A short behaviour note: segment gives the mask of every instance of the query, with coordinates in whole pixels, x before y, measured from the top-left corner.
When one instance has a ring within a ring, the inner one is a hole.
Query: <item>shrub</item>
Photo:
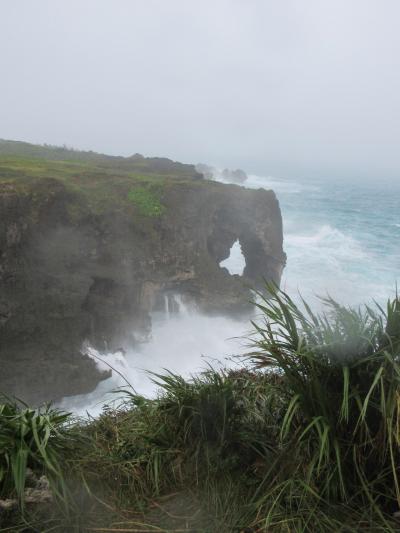
[[[272,298],[263,296],[257,305],[265,317],[260,324],[255,324],[256,334],[252,359],[258,368],[267,369],[283,377],[280,393],[286,400],[286,409],[279,435],[279,452],[264,481],[257,489],[257,505],[268,507],[267,516],[260,521],[266,528],[285,520],[298,530],[327,530],[328,521],[320,520],[324,513],[338,513],[336,506],[351,510],[350,514],[346,511],[347,520],[356,519],[357,527],[375,520],[387,531],[393,527],[390,516],[400,508],[399,477],[400,449],[400,302],[398,298],[388,302],[386,312],[382,308],[349,309],[341,306],[331,299],[324,300],[328,307],[326,314],[315,315],[304,301],[304,312],[284,293],[269,286]],[[339,526],[332,517],[332,531]]]
[[[400,303],[397,298],[387,304],[386,312],[381,308],[347,309],[328,298],[326,314],[315,315],[305,301],[301,309],[284,293],[270,286],[268,297],[261,295],[257,305],[263,316],[256,324],[249,356],[253,369],[217,372],[211,369],[189,380],[171,373],[153,376],[160,389],[159,397],[149,400],[130,392],[121,410],[109,410],[87,427],[89,452],[79,454],[83,458],[79,468],[94,480],[94,487],[105,479],[110,493],[120,501],[136,501],[136,506],[143,505],[146,500],[178,490],[195,490],[229,532],[247,526],[257,531],[319,532],[358,531],[396,531],[400,528],[393,515],[399,508],[400,422]]]
[[[136,207],[138,211],[142,216],[155,217],[159,217],[164,213],[165,209],[160,200],[160,192],[158,188],[152,187],[139,186],[132,189],[128,194],[128,198]]]
[[[254,414],[254,404],[266,391],[260,386],[258,391],[245,371],[235,378],[228,373],[210,370],[190,381],[171,373],[153,376],[160,387],[160,397],[150,400],[127,391],[125,402],[117,409],[105,409],[102,415],[87,426],[84,430],[87,436],[87,450],[79,454],[78,469],[99,481],[104,480],[110,492],[124,490],[132,496],[154,495],[174,486],[207,477],[210,471],[223,471],[227,465],[242,469],[248,442],[247,434],[250,430],[255,434],[257,423]],[[247,462],[252,462],[256,453],[247,451]],[[261,442],[266,446],[264,434]]]
[[[48,407],[35,410],[13,401],[4,398],[0,406],[0,496],[5,497],[17,496],[22,507],[24,503],[24,493],[27,471],[28,467],[40,474],[46,474],[53,483],[53,488],[59,487],[62,482],[62,471],[59,458],[65,444],[64,426],[70,415]]]

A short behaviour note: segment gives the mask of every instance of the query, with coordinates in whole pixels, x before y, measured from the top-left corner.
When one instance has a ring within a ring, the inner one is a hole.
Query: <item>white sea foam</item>
[[[262,176],[254,174],[248,174],[248,179],[241,184],[243,186],[247,188],[263,188],[268,190],[272,190],[277,194],[283,193],[286,194],[299,194],[305,191],[316,191],[320,188],[312,184],[305,184],[297,181],[280,178],[272,176]],[[222,183],[235,183],[235,182],[224,177],[221,169],[216,169],[216,173],[214,175],[214,179]]]
[[[95,360],[100,370],[108,370],[112,366],[112,377],[100,383],[92,393],[63,399],[60,406],[83,416],[87,412],[94,416],[99,413],[104,403],[114,398],[109,392],[127,384],[126,379],[138,393],[150,396],[156,395],[157,386],[152,382],[152,376],[148,372],[163,373],[164,369],[188,377],[205,369],[210,365],[217,367],[238,364],[233,356],[246,352],[244,335],[249,331],[249,320],[239,321],[225,317],[211,317],[196,313],[180,313],[169,316],[158,314],[154,319],[152,338],[148,343],[143,344],[135,350],[130,351],[124,355],[120,352],[101,354],[88,346],[84,347],[87,354]]]
[[[304,234],[288,233],[284,239],[284,245],[288,248],[289,252],[295,252],[303,256],[306,254],[311,256],[315,260],[319,261],[323,260],[332,262],[336,265],[344,261],[352,261],[365,259],[367,254],[358,241],[353,237],[342,232],[328,224],[325,224],[312,233]]]
[[[283,275],[282,285],[293,297],[299,291],[316,306],[321,308],[322,304],[315,296],[325,296],[330,295],[343,304],[356,305],[368,302],[373,298],[379,300],[387,298],[391,291],[392,287],[379,277],[376,267],[376,258],[363,247],[359,240],[329,225],[324,225],[312,232],[306,233],[290,233],[285,236],[285,250],[288,256],[288,262]]]
[[[252,174],[250,174],[247,181],[244,184],[245,187],[252,188],[258,188],[271,189],[278,195],[282,193],[289,194],[299,194],[307,190],[314,188],[308,185],[307,186],[295,181],[281,179],[274,177],[270,176],[264,177]]]

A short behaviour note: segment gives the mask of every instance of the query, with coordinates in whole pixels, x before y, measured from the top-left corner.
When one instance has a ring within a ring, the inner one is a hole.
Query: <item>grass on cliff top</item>
[[[138,153],[130,157],[111,156],[90,151],[81,151],[66,146],[36,145],[24,142],[4,140],[0,139],[0,159],[7,158],[33,160],[45,160],[49,162],[57,162],[87,164],[97,168],[110,169],[113,171],[124,171],[137,173],[156,174],[185,178],[200,177],[193,165],[176,162],[167,158],[159,157],[144,157]]]
[[[157,399],[148,399],[128,391],[124,401],[118,408],[106,407],[100,418],[77,424],[73,430],[75,444],[65,448],[64,459],[65,476],[71,488],[70,516],[53,522],[54,528],[75,527],[75,531],[103,531],[320,532],[399,531],[400,524],[393,515],[400,509],[399,464],[400,460],[400,299],[389,301],[385,310],[380,308],[347,309],[328,299],[326,315],[315,315],[305,302],[304,312],[285,294],[270,287],[272,299],[262,298],[258,306],[263,316],[256,322],[249,362],[251,366],[238,371],[210,371],[190,380],[168,373],[153,377],[161,388]]]
[[[90,161],[63,161],[39,159],[27,159],[19,157],[0,156],[0,195],[2,183],[9,190],[10,185],[17,193],[37,196],[46,194],[46,187],[38,189],[37,184],[47,178],[61,182],[72,196],[70,202],[72,215],[78,216],[86,212],[101,213],[105,211],[115,211],[131,209],[135,206],[137,214],[147,216],[159,216],[165,211],[162,202],[162,193],[165,188],[191,180],[187,171],[179,171],[175,174],[160,173],[158,167],[155,172],[153,166],[147,166],[142,162],[139,168],[122,168],[118,165],[112,166],[99,165]],[[50,184],[47,190],[51,191]]]
[[[67,194],[67,210],[73,223],[78,223],[88,215],[112,214],[123,213],[134,217],[138,215],[145,224],[151,225],[151,219],[161,217],[166,211],[166,206],[163,200],[167,191],[175,187],[188,185],[193,188],[209,187],[217,185],[202,179],[202,175],[198,173],[193,165],[176,162],[166,158],[144,157],[138,154],[130,157],[109,156],[92,152],[79,151],[65,147],[32,145],[28,143],[0,140],[0,195],[14,192],[29,197],[34,210],[47,203],[55,188],[54,181],[62,184]],[[149,220],[144,222],[143,217]],[[31,217],[35,219],[34,212]]]

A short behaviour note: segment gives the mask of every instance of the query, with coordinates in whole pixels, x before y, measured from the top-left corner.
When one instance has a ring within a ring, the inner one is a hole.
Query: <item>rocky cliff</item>
[[[285,258],[282,248],[282,227],[279,206],[273,191],[249,190],[233,185],[225,185],[201,179],[194,167],[156,158],[115,158],[64,151],[59,155],[43,153],[40,148],[29,145],[29,157],[11,142],[6,148],[0,144],[0,390],[34,402],[85,392],[93,388],[101,377],[92,360],[81,354],[82,342],[86,339],[101,349],[111,349],[137,342],[151,329],[150,311],[161,308],[172,293],[178,293],[206,312],[241,312],[249,301],[248,287],[258,285],[263,278],[279,282]],[[230,248],[238,239],[247,263],[243,276],[232,276],[218,264],[229,256]]]

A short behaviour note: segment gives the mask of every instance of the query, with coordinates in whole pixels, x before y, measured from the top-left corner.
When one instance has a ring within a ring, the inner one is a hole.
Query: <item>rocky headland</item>
[[[105,376],[98,371],[93,360],[81,354],[82,342],[87,340],[99,349],[115,349],[129,346],[144,339],[151,329],[151,312],[164,306],[172,294],[179,294],[202,311],[210,313],[241,313],[247,309],[249,298],[249,287],[259,286],[263,279],[279,282],[286,258],[282,249],[282,221],[278,202],[273,191],[256,190],[204,180],[192,165],[185,165],[161,158],[145,158],[139,155],[127,158],[5,141],[0,141],[0,390],[34,403],[89,391]],[[243,276],[232,276],[218,264],[228,257],[235,240],[240,242],[246,263]]]

